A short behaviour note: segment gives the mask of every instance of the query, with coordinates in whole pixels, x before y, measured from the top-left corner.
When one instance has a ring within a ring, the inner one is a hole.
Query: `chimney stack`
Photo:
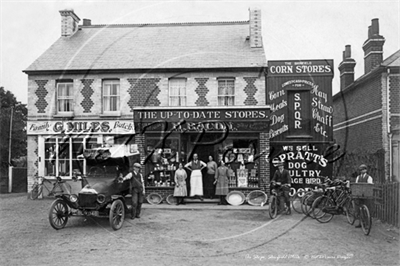
[[[83,26],[91,26],[91,20],[89,19],[83,19]]]
[[[263,46],[262,42],[261,29],[261,10],[259,9],[249,9],[250,33],[249,31],[250,37],[250,47],[253,48],[260,48]]]
[[[61,15],[61,35],[64,37],[72,36],[78,29],[78,24],[80,20],[80,18],[76,15],[72,9],[67,9],[59,11]]]
[[[352,83],[354,82],[354,69],[356,64],[355,60],[351,58],[351,47],[350,45],[346,45],[344,50],[343,53],[343,60],[340,64],[338,68],[340,72],[340,89],[343,90]]]
[[[385,38],[379,34],[379,20],[377,18],[373,19],[371,24],[368,28],[368,39],[364,42],[363,46],[364,54],[364,74],[366,74],[381,64],[383,60],[383,46],[385,42]]]

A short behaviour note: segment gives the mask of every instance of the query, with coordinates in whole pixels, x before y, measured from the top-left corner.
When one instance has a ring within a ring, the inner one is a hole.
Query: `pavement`
[[[218,201],[213,202],[204,200],[204,201],[199,203],[197,199],[196,202],[187,201],[185,205],[179,205],[169,204],[165,202],[158,204],[152,204],[146,203],[142,205],[142,209],[158,209],[181,210],[232,210],[261,211],[266,211],[268,210],[267,206],[253,206],[246,203],[237,206],[227,205],[217,205]]]

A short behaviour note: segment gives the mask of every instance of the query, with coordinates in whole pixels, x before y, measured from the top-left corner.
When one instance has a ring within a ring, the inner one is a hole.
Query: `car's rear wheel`
[[[123,202],[119,199],[113,202],[111,207],[109,217],[109,221],[111,226],[114,230],[118,230],[122,227],[124,220],[125,214],[125,210]]]
[[[56,199],[52,204],[50,208],[49,215],[49,221],[52,227],[57,230],[64,228],[67,223],[68,219],[68,207],[66,203],[61,199]]]

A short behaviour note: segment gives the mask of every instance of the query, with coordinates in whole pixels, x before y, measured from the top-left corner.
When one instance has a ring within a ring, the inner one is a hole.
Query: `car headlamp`
[[[72,193],[69,197],[70,201],[73,203],[74,203],[78,201],[78,199],[77,195],[73,194]]]
[[[104,203],[106,199],[105,195],[103,194],[98,194],[97,198],[97,202],[100,204]]]

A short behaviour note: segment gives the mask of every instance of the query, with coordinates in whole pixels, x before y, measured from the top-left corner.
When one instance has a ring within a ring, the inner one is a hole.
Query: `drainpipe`
[[[392,182],[393,171],[392,160],[393,160],[392,155],[392,134],[390,130],[390,115],[391,117],[390,110],[390,87],[389,83],[390,79],[390,70],[388,67],[387,72],[386,82],[387,90],[387,131],[389,143],[389,182]]]

